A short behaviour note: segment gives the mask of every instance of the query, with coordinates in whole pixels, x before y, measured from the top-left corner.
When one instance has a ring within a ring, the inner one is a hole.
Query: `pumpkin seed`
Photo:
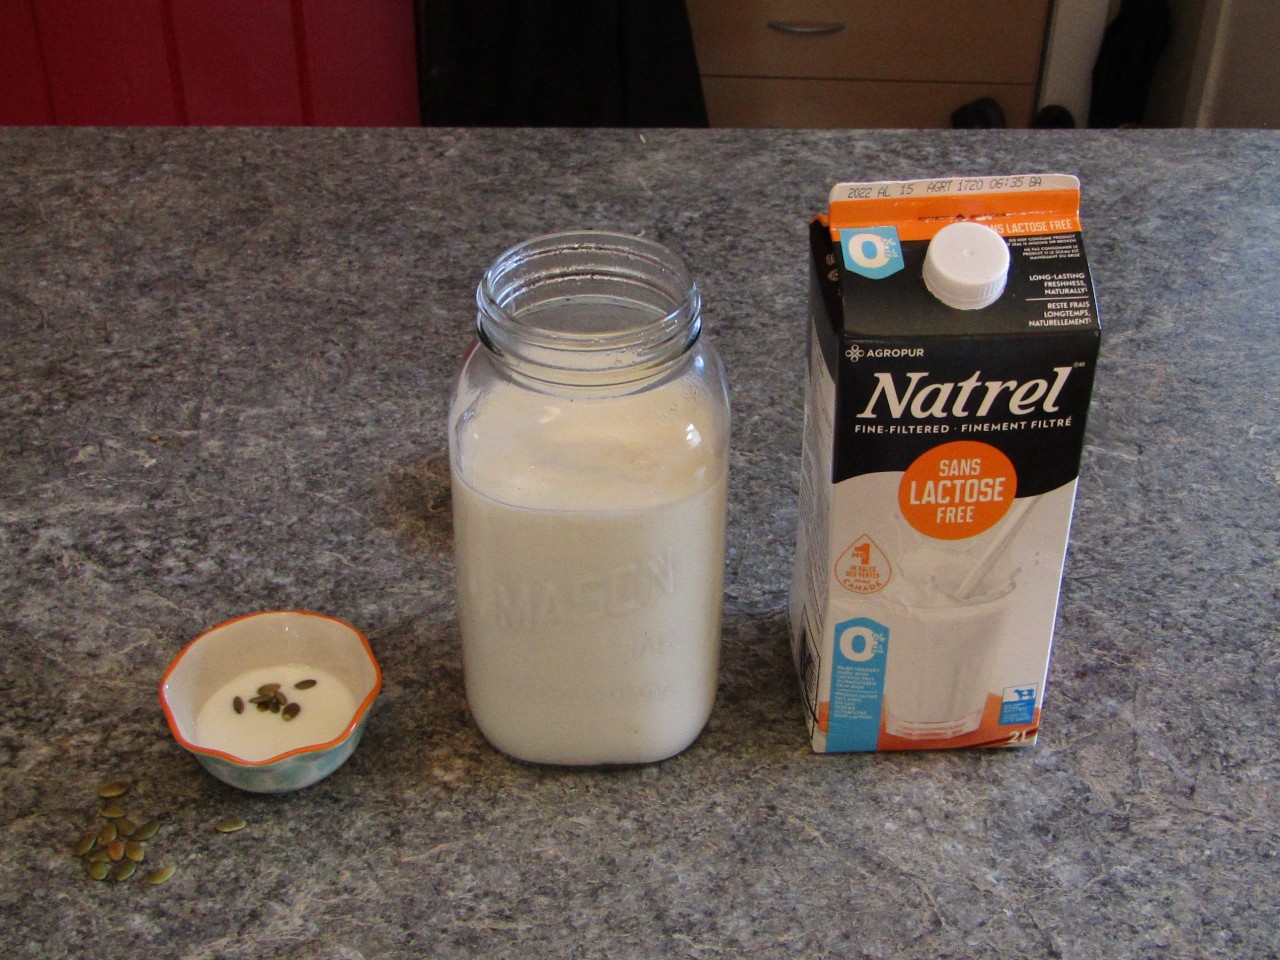
[[[233,698],[233,708],[238,714],[244,711],[246,703],[256,707],[259,712],[270,712],[282,715],[284,720],[291,720],[297,717],[301,708],[293,705],[282,689],[282,683],[265,683],[257,688],[257,693],[246,701],[238,696]],[[294,689],[305,690],[316,686],[318,681],[313,678],[308,678],[293,683]]]
[[[213,829],[218,832],[223,833],[230,833],[238,831],[246,827],[246,822],[242,819],[234,817],[220,820],[213,824]]]
[[[96,813],[107,821],[82,835],[72,848],[75,856],[81,860],[89,876],[94,880],[124,881],[133,877],[146,855],[144,842],[155,836],[162,824],[158,819],[148,819],[139,826],[127,816],[123,804],[114,801],[129,791],[130,785],[124,781],[113,781],[99,785],[98,796],[107,802],[99,803]],[[174,867],[168,867],[152,872],[150,883],[163,883],[174,873]]]
[[[156,869],[147,876],[146,882],[151,885],[158,885],[164,883],[172,877],[176,870],[174,866],[170,865]]]
[[[98,796],[104,799],[113,799],[124,795],[129,789],[129,783],[122,781],[111,781],[103,784],[99,787]]]

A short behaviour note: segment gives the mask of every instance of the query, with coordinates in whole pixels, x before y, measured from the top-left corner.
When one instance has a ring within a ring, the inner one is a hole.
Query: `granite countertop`
[[[1268,957],[1280,950],[1276,709],[1280,708],[1280,403],[1280,135],[1264,132],[279,131],[0,129],[0,945],[6,958],[745,957]],[[815,756],[809,750],[787,646],[785,606],[796,522],[806,291],[805,226],[836,180],[1047,171],[1076,173],[1105,330],[1040,743],[1022,751]],[[727,360],[735,409],[724,652],[717,710],[699,742],[672,761],[633,770],[571,771],[522,766],[491,751],[466,717],[453,593],[444,411],[452,373],[472,335],[474,286],[483,268],[511,241],[578,225],[645,233],[683,252],[705,289],[707,330]],[[191,637],[228,617],[271,607],[323,610],[366,631],[387,677],[359,751],[336,775],[296,795],[248,796],[211,779],[169,736],[155,694],[164,666]],[[119,777],[134,784],[129,801],[165,823],[148,856],[179,868],[165,885],[92,883],[68,849],[94,815],[96,784]],[[230,815],[249,825],[225,836],[210,825]]]

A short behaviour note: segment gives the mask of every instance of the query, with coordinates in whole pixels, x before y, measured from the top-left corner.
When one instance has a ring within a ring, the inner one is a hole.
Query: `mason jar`
[[[526,762],[569,765],[637,764],[678,754],[696,739],[710,716],[716,691],[720,643],[730,414],[724,368],[702,333],[700,292],[682,260],[655,241],[619,234],[584,230],[535,238],[505,251],[486,271],[477,289],[477,336],[457,376],[449,416],[455,557],[466,696],[473,719],[495,749]]]

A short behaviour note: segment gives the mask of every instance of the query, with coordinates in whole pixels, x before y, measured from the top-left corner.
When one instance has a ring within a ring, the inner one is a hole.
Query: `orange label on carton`
[[[887,585],[892,575],[891,566],[886,556],[869,536],[861,535],[841,554],[836,565],[835,575],[841,586],[855,594],[870,594],[878,591]]]
[[[904,472],[899,485],[898,499],[902,515],[914,529],[934,539],[957,540],[975,536],[991,528],[1005,516],[1016,495],[1017,479],[1014,467],[1008,456],[994,446],[976,441],[954,441],[929,449],[917,458]]]
[[[1079,231],[1080,225],[1078,214],[1079,186],[1074,177],[1053,174],[1004,177],[948,178],[868,184],[838,184],[831,192],[827,222],[836,240],[840,229],[895,224],[902,240],[928,240],[946,225],[967,220],[981,223],[1006,236],[1049,234]]]

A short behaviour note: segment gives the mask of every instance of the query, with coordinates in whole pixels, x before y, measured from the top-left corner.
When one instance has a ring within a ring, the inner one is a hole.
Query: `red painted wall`
[[[419,125],[413,0],[215,0],[4,0],[0,5],[0,124],[123,125]]]

